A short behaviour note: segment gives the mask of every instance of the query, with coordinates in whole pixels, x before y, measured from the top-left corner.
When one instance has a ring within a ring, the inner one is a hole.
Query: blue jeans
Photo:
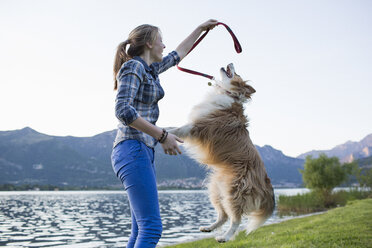
[[[127,192],[131,210],[132,226],[131,234],[126,248],[151,248],[155,247],[161,237],[162,229],[162,225],[160,215],[154,163],[154,150],[146,146],[144,143],[137,140],[125,140],[117,145],[113,150],[111,157],[113,170],[121,181],[124,187]]]

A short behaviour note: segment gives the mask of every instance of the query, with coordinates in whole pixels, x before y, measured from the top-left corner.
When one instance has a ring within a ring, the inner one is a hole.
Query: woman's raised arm
[[[181,42],[181,43],[176,49],[181,61],[184,58],[192,47],[195,42],[201,34],[202,32],[207,30],[210,29],[210,30],[214,28],[217,25],[218,21],[214,19],[211,19],[207,21],[198,26],[185,40]]]

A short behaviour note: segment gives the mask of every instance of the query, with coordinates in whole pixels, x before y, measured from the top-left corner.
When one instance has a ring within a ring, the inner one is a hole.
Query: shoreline
[[[12,185],[11,189],[3,187],[1,187],[5,185],[0,185],[0,192],[13,192],[21,191],[44,192],[67,191],[88,191],[86,192],[93,191],[121,191],[125,189],[118,187],[101,187],[93,188],[95,187],[90,188],[86,187],[75,187],[73,186],[69,187],[57,186],[53,186],[47,185],[43,187],[42,185],[30,185],[30,187]],[[162,187],[158,187],[158,191],[175,191],[179,190],[184,191],[194,191],[207,190],[207,188],[196,188],[168,187],[170,188]],[[274,187],[274,191],[276,189],[305,189],[307,188],[301,187]],[[347,188],[349,187],[344,187]]]

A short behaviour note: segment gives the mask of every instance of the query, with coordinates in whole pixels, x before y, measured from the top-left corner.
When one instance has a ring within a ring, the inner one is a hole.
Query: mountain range
[[[19,130],[0,131],[0,184],[47,184],[59,186],[108,187],[120,187],[121,183],[114,174],[111,165],[110,156],[112,148],[112,144],[116,134],[116,130],[105,132],[91,137],[53,136],[40,133],[27,127]],[[208,172],[206,166],[200,165],[188,156],[181,145],[182,155],[174,156],[165,155],[160,146],[157,146],[155,156],[156,173],[158,184],[167,185],[171,182],[176,186],[187,181],[192,183],[203,182]],[[305,155],[317,155],[319,151],[315,151],[304,154],[296,158],[290,157],[268,145],[256,147],[264,162],[269,176],[274,186],[289,187],[294,187],[302,185],[302,179],[299,169],[303,168]],[[336,153],[343,157],[347,157],[349,152],[355,156],[364,156],[358,152],[371,147],[372,135],[368,135],[363,141],[363,145],[358,142],[348,142],[344,153]]]
[[[322,153],[326,154],[329,157],[334,157],[334,156],[339,158],[341,162],[351,162],[358,159],[361,159],[372,156],[372,133],[358,142],[348,141],[346,143],[339,145],[335,147],[330,150],[313,150],[309,152],[299,155],[297,158],[303,159],[310,154],[314,158],[318,157]]]

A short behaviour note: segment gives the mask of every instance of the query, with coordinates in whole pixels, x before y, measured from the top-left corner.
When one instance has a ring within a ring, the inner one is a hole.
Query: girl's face
[[[151,44],[150,49],[150,55],[153,62],[161,62],[163,57],[163,54],[162,54],[165,47],[165,46],[162,41],[162,37],[160,33],[161,32],[159,32],[154,42]]]

